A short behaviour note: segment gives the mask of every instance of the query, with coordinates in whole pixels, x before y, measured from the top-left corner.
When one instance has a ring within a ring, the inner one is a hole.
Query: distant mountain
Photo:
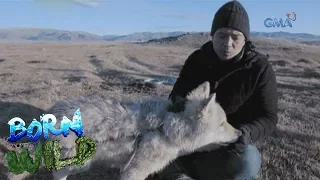
[[[311,40],[315,41],[316,40],[320,40],[320,35],[316,35],[305,33],[292,33],[280,31],[278,32],[254,32],[254,31],[250,33],[252,34],[250,35],[255,36],[259,36],[273,38],[283,38],[289,40],[300,41],[307,40]]]
[[[176,31],[178,32],[145,32],[129,34],[130,35],[116,36],[108,35],[104,36],[105,41],[106,40],[117,41],[121,41],[138,42],[144,42],[153,39],[159,39],[167,37],[176,36],[178,36],[186,33],[184,32]]]
[[[105,35],[101,37],[104,39],[102,40],[109,41],[114,41],[119,38],[123,36],[115,35]]]
[[[10,28],[6,29],[0,29],[0,40],[18,40],[39,41],[95,41],[104,40],[101,36],[85,32],[77,31],[73,31],[59,30],[51,29],[29,28]]]
[[[253,32],[251,35],[251,41],[253,41],[256,46],[261,47],[267,46],[271,48],[276,45],[283,46],[287,43],[291,44],[295,44],[302,43],[312,45],[320,45],[320,37],[315,35],[307,34],[301,35],[303,34],[295,34],[280,32],[271,33],[267,33]],[[198,48],[206,42],[212,39],[209,32],[202,32],[198,33],[189,33],[178,36],[172,37],[168,37],[160,39],[156,39],[150,40],[146,42],[142,42],[141,44],[159,44],[166,45],[181,46],[185,46],[194,48]]]
[[[146,42],[141,43],[143,44],[164,44],[169,45],[184,46],[193,47],[195,48],[200,46],[211,39],[210,33],[208,32],[200,32],[198,33],[187,33],[182,35],[176,36],[167,37],[159,39],[153,39]]]
[[[184,32],[180,31],[172,32],[146,32],[136,33],[125,35],[106,35],[102,36],[86,32],[78,31],[72,31],[51,29],[31,28],[8,28],[6,29],[0,29],[0,40],[14,41],[18,41],[22,40],[27,41],[114,41],[137,42],[143,42],[154,41],[159,40],[159,42],[163,40],[163,38],[168,38],[167,40],[176,37],[177,38],[184,35],[199,33],[202,34],[199,38],[205,38],[208,34],[208,32]],[[259,36],[273,38],[282,38],[290,40],[299,41],[304,41],[307,43],[317,44],[319,44],[320,36],[311,34],[303,33],[293,33],[283,32],[272,32],[268,33],[264,32],[251,32],[251,36]],[[195,41],[202,41],[200,40],[195,39]]]
[[[135,33],[127,35],[106,35],[102,36],[86,32],[76,31],[59,30],[53,29],[29,28],[7,28],[5,29],[0,29],[0,40],[15,40],[38,41],[121,41],[136,42],[140,42],[147,41],[151,39],[158,39],[171,36],[177,36],[185,33],[183,32],[147,32]]]

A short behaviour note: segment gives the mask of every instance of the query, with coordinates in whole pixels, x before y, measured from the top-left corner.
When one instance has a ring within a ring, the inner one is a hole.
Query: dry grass
[[[138,95],[145,96],[149,95],[168,96],[172,86],[161,86],[157,88],[147,88],[137,84],[137,79],[177,77],[182,64],[187,56],[194,50],[194,46],[143,45],[116,43],[89,43],[85,44],[73,43],[28,43],[22,44],[0,43],[0,79],[1,83],[0,92],[0,119],[1,127],[0,136],[7,136],[9,129],[6,123],[13,117],[18,116],[24,119],[29,124],[33,117],[38,119],[42,112],[59,100],[83,95],[98,94],[115,97],[126,96],[136,97]],[[262,39],[255,39],[259,50],[269,54],[277,76],[280,97],[279,102],[279,122],[278,129],[272,136],[261,142],[257,143],[258,148],[262,151],[263,165],[259,180],[281,180],[285,179],[298,180],[320,180],[320,104],[320,59],[320,47],[297,44],[288,44],[271,40]],[[83,173],[72,176],[68,179],[115,179],[115,177],[105,176],[106,171],[102,165],[88,173]],[[51,175],[43,170],[36,175],[28,179],[51,179]],[[1,165],[0,179],[5,179],[6,168]]]

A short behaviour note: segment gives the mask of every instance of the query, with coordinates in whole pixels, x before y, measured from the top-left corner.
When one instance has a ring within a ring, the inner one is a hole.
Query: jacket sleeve
[[[196,50],[188,57],[183,66],[176,81],[170,94],[169,93],[169,98],[172,102],[176,102],[179,98],[185,98],[188,93],[192,90],[195,83],[194,82],[196,74],[196,67],[195,67],[197,55],[199,51],[197,50]]]
[[[277,112],[278,108],[278,96],[276,78],[275,74],[270,63],[269,62],[267,66],[260,76],[257,85],[256,89],[253,94],[253,102],[251,111],[253,114],[251,121],[245,124],[240,126],[245,128],[250,131],[251,137],[251,142],[255,142],[260,140],[267,136],[271,135],[271,134],[276,127],[278,120]]]

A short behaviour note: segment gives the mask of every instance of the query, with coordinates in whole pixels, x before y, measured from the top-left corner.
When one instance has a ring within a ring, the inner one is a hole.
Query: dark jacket
[[[277,90],[276,77],[271,65],[268,61],[268,57],[248,48],[244,50],[243,57],[223,63],[219,61],[217,56],[213,49],[212,41],[209,41],[200,48],[192,53],[187,59],[184,64],[177,80],[169,97],[174,102],[177,96],[184,97],[199,85],[205,81],[209,81],[211,86],[211,93],[216,92],[216,98],[218,102],[225,111],[227,115],[228,122],[236,128],[244,126],[250,131],[251,137],[251,142],[256,142],[271,134],[275,128],[278,120],[277,113],[277,103],[278,99]]]

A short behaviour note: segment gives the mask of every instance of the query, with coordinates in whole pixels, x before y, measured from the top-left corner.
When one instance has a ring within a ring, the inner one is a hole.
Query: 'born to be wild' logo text
[[[26,171],[32,174],[38,171],[41,163],[42,155],[44,158],[44,164],[46,168],[50,170],[54,169],[57,170],[66,166],[74,165],[83,166],[85,162],[91,158],[96,151],[96,143],[91,138],[83,136],[83,131],[80,108],[74,112],[72,121],[64,116],[59,129],[57,129],[53,126],[56,124],[56,117],[51,114],[40,116],[40,122],[34,119],[29,126],[25,129],[25,122],[19,117],[12,118],[8,123],[10,127],[10,136],[8,139],[9,142],[15,142],[27,135],[28,139],[33,142],[38,141],[43,132],[45,141],[45,143],[39,142],[35,149],[34,153],[35,159],[31,158],[28,149],[23,148],[19,159],[16,152],[10,150],[7,154],[7,158],[9,171],[15,174],[20,174]],[[63,134],[64,138],[69,135],[69,130],[73,131],[78,137],[75,142],[76,144],[76,156],[63,159],[60,159],[60,146],[59,141],[47,140],[49,131],[56,136]],[[36,126],[37,128],[35,135],[33,135],[34,129]],[[20,133],[16,134],[16,131],[21,131]]]
[[[292,27],[292,25],[291,21],[296,21],[296,13],[294,12],[291,14],[290,13],[286,13],[287,18],[286,16],[285,20],[284,20],[281,18],[279,18],[279,21],[277,18],[271,19],[273,18],[269,18],[265,19],[264,23],[265,27],[270,28],[275,27],[279,27],[281,26],[282,28],[287,27],[287,26]],[[291,15],[294,17],[292,19]]]

